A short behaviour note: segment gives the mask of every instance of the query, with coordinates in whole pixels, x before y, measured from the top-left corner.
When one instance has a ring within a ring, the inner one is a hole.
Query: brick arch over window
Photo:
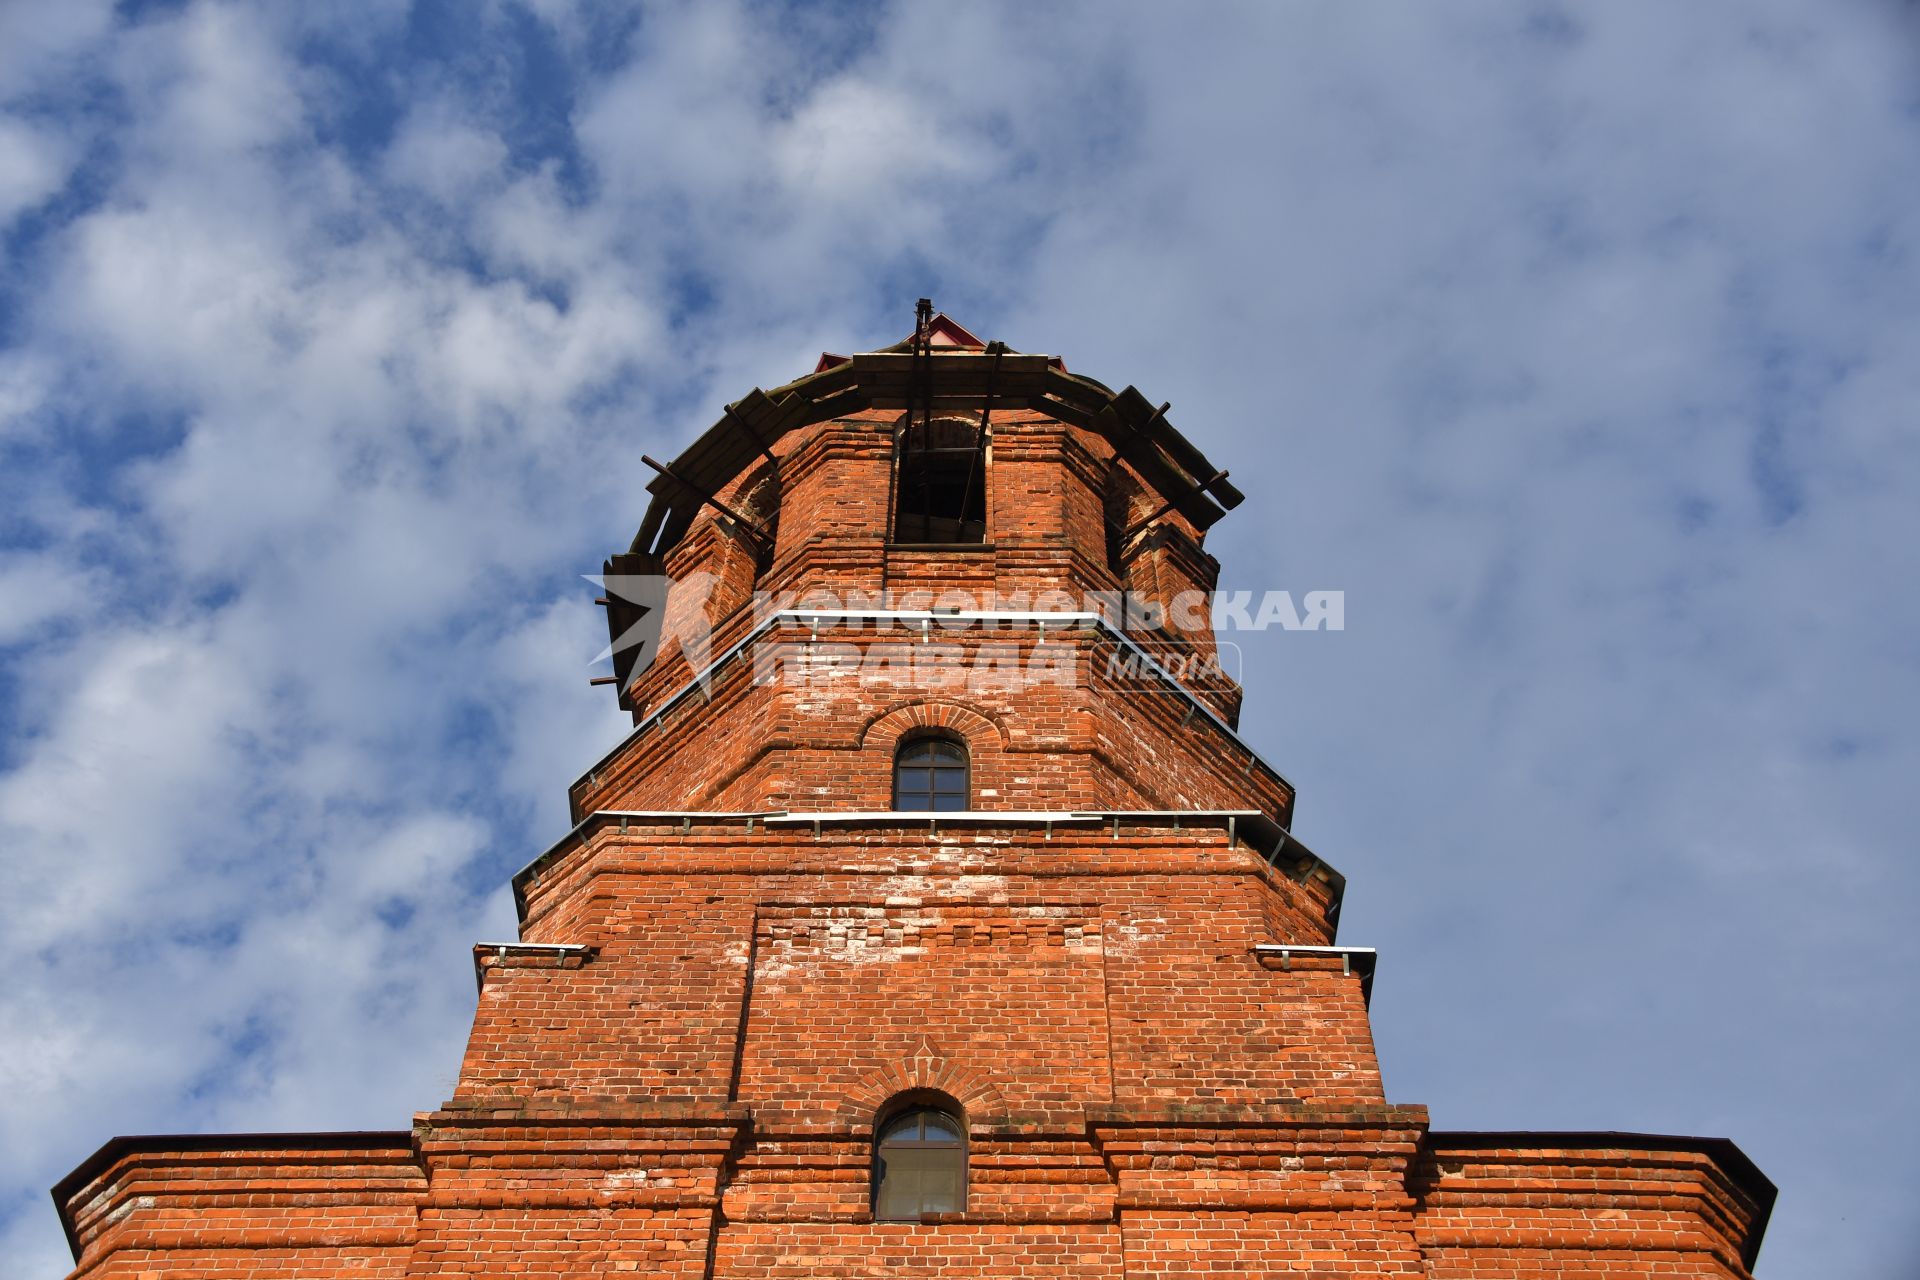
[[[969,770],[968,807],[977,810],[1002,809],[1010,772],[1007,751],[1008,735],[997,717],[954,701],[917,699],[874,714],[858,732],[859,779],[854,788],[856,794],[871,794],[874,807],[889,808],[893,805],[896,754],[902,743],[917,737],[940,736],[957,740],[967,750]]]
[[[974,757],[1005,751],[1009,740],[1005,729],[998,719],[955,702],[922,700],[901,705],[875,715],[862,729],[859,741],[862,748],[883,747],[890,753],[902,738],[916,732],[941,731],[959,738]]]
[[[924,1039],[914,1051],[866,1075],[842,1099],[835,1112],[839,1127],[852,1131],[869,1129],[888,1103],[904,1094],[939,1093],[953,1098],[971,1126],[985,1120],[1005,1115],[1006,1106],[990,1080],[982,1072],[948,1058],[929,1040]]]

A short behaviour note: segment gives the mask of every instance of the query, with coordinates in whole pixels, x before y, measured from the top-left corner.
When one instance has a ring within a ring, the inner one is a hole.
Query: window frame
[[[925,1222],[929,1216],[945,1217],[965,1214],[969,1196],[970,1172],[970,1141],[964,1112],[954,1100],[942,1094],[917,1090],[893,1100],[877,1113],[870,1144],[870,1216],[874,1222]],[[883,1216],[881,1210],[886,1180],[883,1152],[890,1146],[896,1149],[952,1152],[957,1160],[957,1208],[945,1210],[921,1211],[913,1216]],[[958,1138],[953,1142],[931,1142],[921,1139],[887,1143],[887,1134],[906,1118],[929,1115],[943,1119],[954,1131]]]
[[[971,810],[972,788],[972,763],[970,746],[963,737],[947,731],[924,730],[905,735],[897,742],[893,757],[891,779],[891,811],[913,813],[965,812]],[[908,753],[931,744],[946,745],[956,750],[960,758],[957,765],[932,762],[914,763],[907,760]],[[933,802],[945,793],[937,784],[936,775],[943,771],[957,771],[960,777],[959,806],[942,808]],[[913,794],[923,796],[927,802],[923,808],[903,808],[902,775],[907,768],[925,775],[925,787],[915,787]]]

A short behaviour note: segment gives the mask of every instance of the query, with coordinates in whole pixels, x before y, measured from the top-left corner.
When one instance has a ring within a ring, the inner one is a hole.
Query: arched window
[[[873,1163],[873,1214],[878,1221],[918,1221],[931,1214],[964,1212],[967,1158],[964,1126],[958,1116],[942,1107],[921,1105],[894,1114],[877,1127]]]
[[[968,809],[969,763],[966,748],[958,740],[943,736],[921,736],[904,741],[896,753],[894,773],[893,806],[895,810],[957,811]]]

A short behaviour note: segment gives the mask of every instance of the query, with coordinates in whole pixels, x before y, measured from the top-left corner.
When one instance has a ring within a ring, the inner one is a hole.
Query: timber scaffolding
[[[916,322],[916,335],[884,350],[843,357],[824,355],[816,372],[767,392],[757,388],[724,409],[719,420],[647,485],[654,496],[628,554],[655,558],[656,568],[631,567],[627,572],[657,572],[657,559],[681,540],[707,496],[720,494],[759,457],[775,460],[773,447],[792,430],[872,409],[942,413],[1032,409],[1077,427],[1098,432],[1168,503],[1160,514],[1174,510],[1203,531],[1244,500],[1244,495],[1166,420],[1167,403],[1156,407],[1131,384],[1117,393],[1093,379],[1068,373],[1059,357],[1024,353],[980,341],[941,313]]]

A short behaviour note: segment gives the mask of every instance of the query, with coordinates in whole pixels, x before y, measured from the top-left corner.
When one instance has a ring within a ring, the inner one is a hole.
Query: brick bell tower
[[[1443,1133],[1384,1095],[1367,1016],[1375,953],[1336,940],[1343,878],[1291,834],[1295,789],[1238,735],[1240,695],[1197,598],[1216,581],[1204,535],[1242,496],[1149,400],[976,338],[922,302],[912,337],[878,353],[823,357],[811,376],[742,399],[656,478],[638,538],[606,565],[616,691],[635,728],[572,787],[573,828],[514,878],[522,939],[474,948],[479,1002],[454,1096],[405,1132],[114,1139],[54,1189],[82,1275],[264,1277],[444,1275],[774,1277],[930,1275],[979,1277],[1748,1275],[1775,1189],[1729,1141],[1610,1133]]]

